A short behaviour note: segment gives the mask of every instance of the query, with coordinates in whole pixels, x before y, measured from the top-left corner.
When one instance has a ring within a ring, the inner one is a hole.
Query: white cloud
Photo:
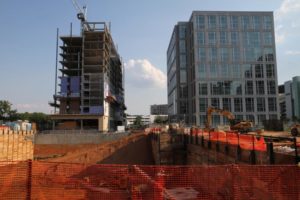
[[[150,88],[148,87],[154,88],[165,89],[167,85],[167,78],[165,74],[159,69],[152,64],[151,64],[149,60],[145,59],[130,59],[129,61],[125,63],[125,77],[126,75],[125,81],[135,87],[144,88]]]
[[[298,0],[283,0],[283,1],[279,9],[277,10],[275,15],[276,19],[279,18],[280,18],[293,12],[299,12],[300,10],[300,1]]]
[[[276,33],[276,42],[280,44],[284,43],[292,35],[298,34],[299,30],[297,30],[300,26],[299,21],[300,5],[300,1],[298,0],[283,0],[280,6],[275,12],[275,21],[276,27],[277,27],[275,31]]]
[[[300,51],[286,51],[285,54],[288,55],[300,55]]]

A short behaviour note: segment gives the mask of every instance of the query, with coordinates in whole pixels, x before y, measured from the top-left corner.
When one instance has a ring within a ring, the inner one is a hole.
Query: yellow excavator
[[[212,130],[211,125],[212,117],[212,113],[217,113],[220,115],[227,117],[227,118],[229,121],[230,125],[230,129],[241,133],[245,133],[249,132],[252,127],[253,129],[253,124],[251,121],[247,121],[243,120],[235,119],[235,116],[229,111],[222,109],[212,107],[208,107],[207,112],[207,116],[206,125],[205,123],[206,130]]]

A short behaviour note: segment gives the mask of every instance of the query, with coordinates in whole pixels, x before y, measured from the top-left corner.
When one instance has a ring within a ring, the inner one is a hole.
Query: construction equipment
[[[251,121],[247,121],[243,120],[235,119],[235,116],[229,111],[222,109],[212,107],[208,107],[207,112],[207,116],[206,125],[205,123],[206,130],[212,130],[211,125],[212,117],[212,113],[217,113],[220,115],[227,117],[227,118],[229,121],[230,125],[230,129],[233,130],[237,131],[241,133],[249,132],[252,127],[253,127],[253,123]]]
[[[76,0],[72,0],[72,3],[74,7],[77,10],[78,14],[77,12],[77,17],[81,22],[81,26],[83,30],[90,30],[90,26],[86,23],[87,19],[86,20],[87,7],[85,6],[84,5],[82,10],[81,8],[78,4]]]
[[[291,128],[291,135],[295,137],[299,135],[300,133],[300,124],[298,123],[299,124],[294,124]]]

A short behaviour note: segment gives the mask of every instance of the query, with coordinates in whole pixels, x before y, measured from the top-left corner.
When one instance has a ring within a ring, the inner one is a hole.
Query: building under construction
[[[82,20],[81,28],[82,26],[81,36],[74,36],[71,34],[68,36],[61,36],[60,39],[62,43],[60,47],[61,51],[60,55],[61,59],[60,61],[61,67],[60,69],[61,75],[57,76],[59,89],[61,90],[54,95],[54,101],[50,104],[60,111],[51,115],[51,119],[55,121],[54,126],[55,129],[97,129],[100,131],[106,131],[113,130],[118,126],[123,124],[123,117],[125,108],[124,101],[123,74],[122,62],[115,46],[109,30],[106,24],[102,22],[91,23]]]

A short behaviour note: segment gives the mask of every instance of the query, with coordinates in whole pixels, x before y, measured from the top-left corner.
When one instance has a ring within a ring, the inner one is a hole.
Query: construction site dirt
[[[44,160],[54,162],[81,163],[86,164],[94,164],[98,163],[105,164],[136,164],[149,165],[154,164],[153,158],[151,150],[151,144],[149,138],[145,137],[145,133],[136,133],[134,134],[116,141],[101,143],[103,144],[86,144],[64,145],[35,145],[34,151],[34,155],[37,160]]]
[[[0,164],[0,183],[1,189],[0,194],[8,199],[140,199],[231,199],[299,199],[300,195],[300,168],[295,164],[295,156],[285,157],[285,154],[275,154],[270,157],[269,147],[265,149],[260,147],[261,143],[256,143],[251,151],[251,145],[242,144],[245,137],[237,136],[240,140],[222,142],[224,133],[217,133],[183,134],[172,135],[168,133],[156,130],[149,132],[141,132],[100,144],[80,144],[66,145],[58,144],[54,145],[48,144],[35,145],[34,153],[35,161],[29,161],[5,163]],[[230,135],[225,135],[226,139],[234,137]]]

